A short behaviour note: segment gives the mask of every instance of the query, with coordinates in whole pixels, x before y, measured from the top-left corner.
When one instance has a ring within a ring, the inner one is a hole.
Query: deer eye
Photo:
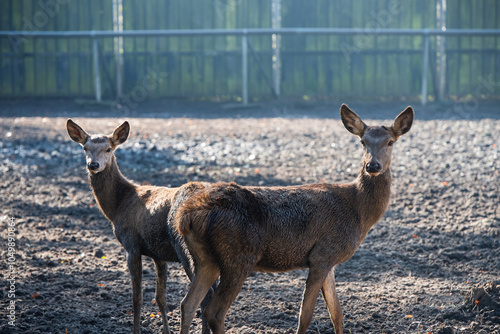
[[[110,147],[106,149],[106,152],[109,153],[111,152],[111,148]]]
[[[85,147],[83,147],[85,153],[86,152],[89,150]]]
[[[393,146],[394,143],[396,143],[392,140],[390,141],[389,141],[387,145],[389,146]]]
[[[365,146],[366,144],[367,143],[363,140],[360,141],[361,145]]]

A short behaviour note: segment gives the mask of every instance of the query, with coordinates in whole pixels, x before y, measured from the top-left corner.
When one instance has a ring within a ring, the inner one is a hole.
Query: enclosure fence
[[[198,99],[252,101],[282,96],[304,99],[418,99],[422,101],[441,99],[493,98],[499,96],[496,84],[500,78],[500,2],[495,0],[460,1],[455,0],[149,0],[5,0],[0,2],[0,98],[48,97],[80,97],[101,99],[132,105],[146,98],[180,97]]]
[[[420,81],[420,99],[422,104],[426,104],[428,97],[429,66],[430,56],[430,37],[435,36],[500,36],[500,30],[494,29],[481,30],[469,29],[451,29],[447,30],[429,29],[380,29],[374,30],[331,28],[283,28],[279,29],[231,29],[167,30],[109,31],[68,31],[36,32],[0,31],[0,37],[13,38],[86,38],[92,40],[92,54],[95,100],[102,101],[101,74],[99,40],[105,38],[148,37],[182,37],[205,36],[241,36],[241,100],[245,105],[249,102],[248,83],[249,72],[248,61],[249,46],[257,63],[259,69],[270,91],[277,97],[281,89],[281,81],[271,82],[269,74],[265,70],[249,39],[250,36],[317,35],[372,35],[381,36],[386,35],[417,36],[423,39],[423,47],[421,51],[421,70],[419,78],[413,78]],[[142,84],[133,88],[129,97],[137,101],[146,98],[149,90],[154,89],[161,79],[162,75],[166,76],[169,74],[157,69],[149,68],[142,80]],[[356,54],[356,50],[343,49],[344,55],[348,62],[350,56],[349,52]],[[272,72],[277,72],[281,71],[279,66],[274,66]],[[116,87],[123,87],[123,82],[116,82]],[[117,76],[118,80],[122,80],[122,76]],[[412,95],[419,95],[414,91]],[[273,78],[277,74],[273,73]]]

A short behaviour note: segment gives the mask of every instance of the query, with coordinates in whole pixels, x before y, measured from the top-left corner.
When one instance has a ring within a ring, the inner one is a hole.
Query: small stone
[[[94,253],[94,256],[98,258],[101,258],[106,255],[104,253],[101,249],[97,249]]]
[[[474,321],[470,323],[469,328],[472,330],[476,330],[479,326],[480,325],[476,322]]]
[[[441,328],[437,332],[437,334],[454,334],[455,332],[454,328],[449,326]]]

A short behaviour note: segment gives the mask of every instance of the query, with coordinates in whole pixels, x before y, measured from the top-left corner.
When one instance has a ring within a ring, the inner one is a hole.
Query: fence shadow
[[[391,101],[387,102],[373,101],[360,101],[356,99],[348,98],[342,99],[338,98],[328,101],[307,101],[299,99],[288,99],[284,98],[279,100],[271,100],[255,102],[246,106],[240,103],[201,101],[193,101],[182,99],[152,99],[141,102],[134,108],[122,109],[115,107],[92,104],[78,104],[72,99],[0,99],[0,117],[19,117],[110,118],[157,118],[161,119],[176,118],[192,118],[207,119],[230,118],[238,119],[253,118],[299,118],[340,119],[338,110],[342,103],[346,103],[355,110],[359,111],[366,119],[393,119],[395,114],[409,105],[414,106],[417,120],[461,120],[500,119],[500,101],[471,99],[457,102],[432,102],[422,107],[419,101]]]

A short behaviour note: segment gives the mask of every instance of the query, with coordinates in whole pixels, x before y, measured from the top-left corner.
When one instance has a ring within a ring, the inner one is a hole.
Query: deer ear
[[[70,119],[68,119],[66,125],[67,132],[70,138],[74,141],[82,145],[84,145],[87,141],[90,136],[79,126],[74,122]]]
[[[117,146],[121,144],[127,140],[130,131],[130,127],[129,123],[125,120],[120,126],[115,129],[111,137],[111,141],[113,146]]]
[[[350,132],[362,138],[367,127],[367,126],[356,113],[349,108],[346,104],[342,104],[340,109],[340,113],[341,119],[346,129]]]
[[[396,117],[392,126],[392,130],[395,136],[398,137],[408,132],[411,128],[413,122],[414,116],[414,111],[412,107],[408,106],[407,108]]]

